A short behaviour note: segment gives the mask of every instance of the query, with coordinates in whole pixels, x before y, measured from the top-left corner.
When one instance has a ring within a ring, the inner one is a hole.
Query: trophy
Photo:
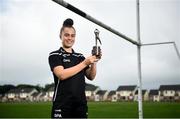
[[[100,39],[99,36],[99,30],[97,29],[96,28],[94,32],[95,34],[95,46],[93,46],[92,55],[95,55],[99,60],[101,57],[101,49],[99,45],[98,47],[98,40],[100,44],[102,44]]]

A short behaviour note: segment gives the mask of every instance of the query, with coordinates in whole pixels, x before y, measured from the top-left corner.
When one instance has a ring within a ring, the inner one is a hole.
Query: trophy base
[[[101,57],[101,50],[100,46],[93,46],[92,55],[94,55],[98,58],[100,59]]]

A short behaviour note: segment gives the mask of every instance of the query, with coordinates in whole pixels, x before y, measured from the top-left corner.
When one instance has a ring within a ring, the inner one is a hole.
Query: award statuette
[[[98,47],[98,40],[100,44],[102,44],[100,39],[99,36],[99,30],[97,29],[96,28],[94,32],[95,34],[95,46],[93,46],[92,55],[94,55],[98,58],[100,59],[101,57],[101,49],[99,45]]]

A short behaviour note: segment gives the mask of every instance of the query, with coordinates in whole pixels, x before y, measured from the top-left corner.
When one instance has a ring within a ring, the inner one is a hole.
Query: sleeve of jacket
[[[61,53],[50,53],[49,55],[48,62],[49,60],[49,65],[52,72],[53,70],[56,66],[63,66],[62,60],[62,56]]]

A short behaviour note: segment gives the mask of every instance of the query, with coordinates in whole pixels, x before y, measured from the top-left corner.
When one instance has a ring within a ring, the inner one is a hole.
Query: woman
[[[52,114],[51,117],[54,118],[87,118],[87,103],[85,93],[85,76],[90,80],[94,79],[96,75],[96,63],[99,59],[98,57],[94,56],[90,56],[86,58],[81,54],[74,51],[72,47],[73,46],[75,41],[76,31],[74,27],[73,26],[73,20],[71,19],[66,19],[64,22],[62,27],[60,31],[60,38],[62,41],[62,47],[58,50],[51,52],[49,56],[49,64],[54,77],[55,86],[53,100]]]

